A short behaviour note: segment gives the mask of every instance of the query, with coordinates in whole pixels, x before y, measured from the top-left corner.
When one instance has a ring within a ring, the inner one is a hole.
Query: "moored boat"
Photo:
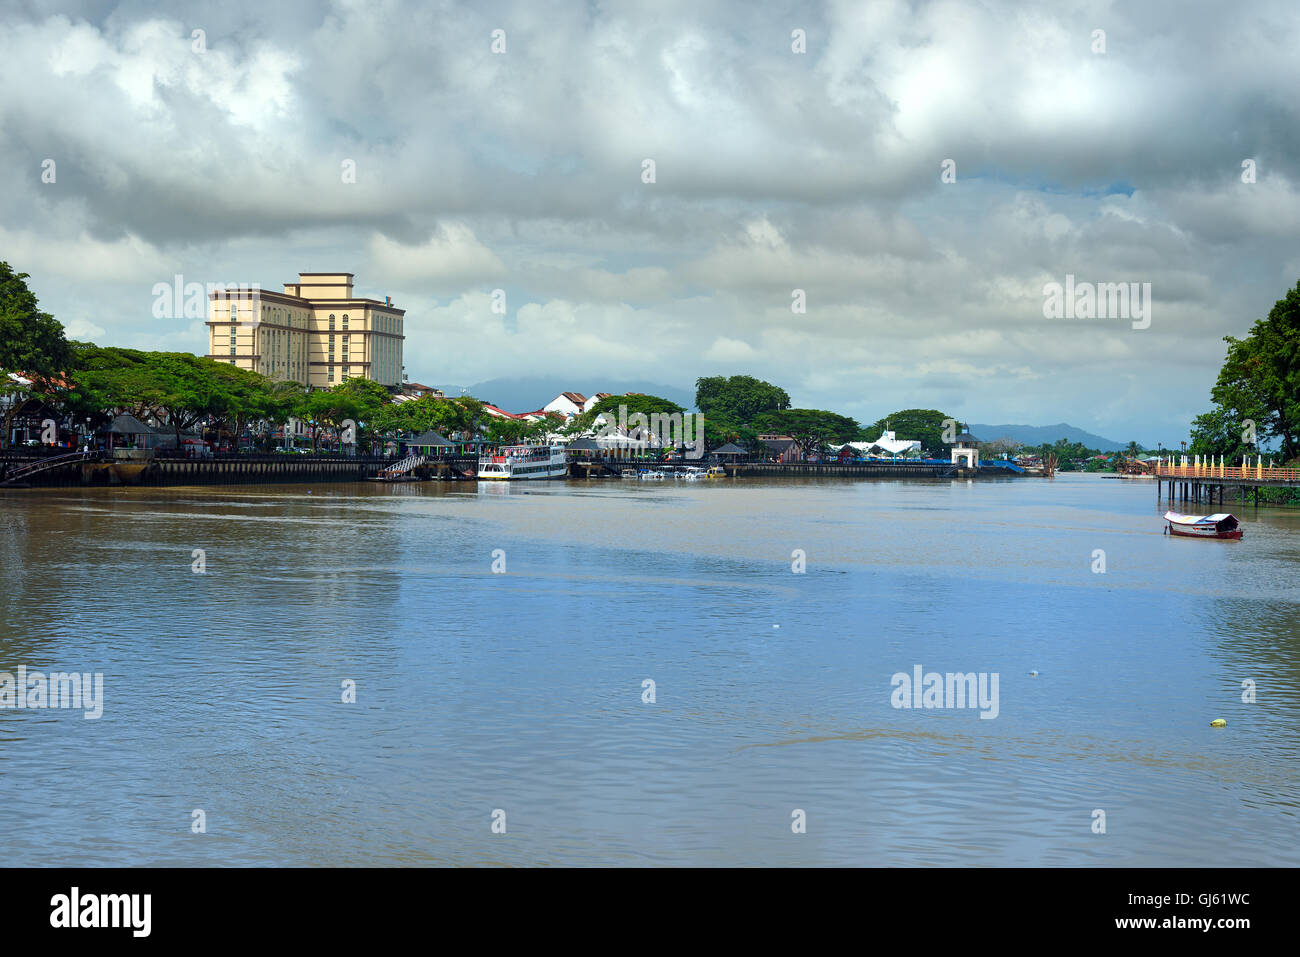
[[[565,446],[535,445],[503,446],[495,453],[481,455],[478,462],[477,476],[478,480],[522,480],[564,478],[569,472]]]
[[[1167,523],[1166,533],[1187,537],[1225,539],[1240,539],[1244,535],[1235,516],[1228,513],[1219,513],[1207,516],[1186,515],[1169,511],[1163,516]]]

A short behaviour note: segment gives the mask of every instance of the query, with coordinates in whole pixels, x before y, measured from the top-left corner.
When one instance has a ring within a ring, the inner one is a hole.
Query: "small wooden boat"
[[[1227,513],[1222,513],[1206,516],[1185,515],[1168,510],[1163,517],[1168,523],[1166,531],[1169,534],[1190,537],[1224,539],[1241,539],[1243,533],[1235,516]]]

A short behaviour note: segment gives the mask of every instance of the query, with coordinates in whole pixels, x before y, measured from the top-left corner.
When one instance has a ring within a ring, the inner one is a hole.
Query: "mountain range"
[[[990,442],[1004,438],[1030,445],[1053,443],[1063,438],[1070,442],[1077,442],[1087,447],[1107,452],[1120,450],[1128,446],[1128,442],[1118,442],[1064,423],[1049,426],[971,424],[968,429],[979,441]]]

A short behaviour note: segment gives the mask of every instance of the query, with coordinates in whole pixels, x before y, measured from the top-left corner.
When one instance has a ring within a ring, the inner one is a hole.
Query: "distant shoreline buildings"
[[[298,283],[284,283],[284,293],[255,289],[220,291],[209,293],[209,358],[258,372],[275,381],[293,381],[312,387],[328,388],[349,378],[362,377],[396,389],[403,378],[404,310],[395,307],[387,296],[383,301],[353,296],[353,273],[300,273]]]

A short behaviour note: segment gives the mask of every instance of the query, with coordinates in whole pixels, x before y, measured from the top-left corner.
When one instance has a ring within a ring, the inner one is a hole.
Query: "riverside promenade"
[[[0,488],[118,485],[166,486],[283,484],[303,482],[320,483],[362,481],[374,476],[394,461],[381,456],[346,456],[335,454],[231,454],[202,457],[158,456],[127,449],[56,455],[7,453],[0,457]]]

